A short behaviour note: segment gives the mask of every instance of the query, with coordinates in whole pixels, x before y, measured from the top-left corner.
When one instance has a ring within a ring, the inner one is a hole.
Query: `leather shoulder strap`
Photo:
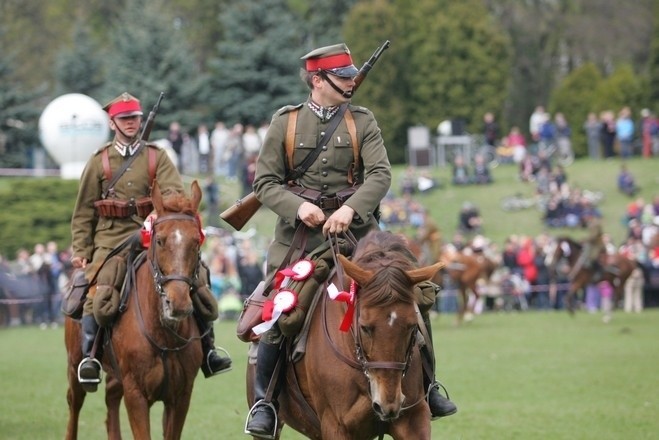
[[[353,164],[352,168],[349,173],[348,180],[350,184],[354,184],[354,177],[357,173],[359,169],[360,165],[359,156],[359,145],[357,135],[356,126],[353,115],[348,108],[345,113],[345,119],[347,127],[350,137],[352,145],[353,151]]]
[[[101,157],[104,174],[107,181],[111,181],[112,179],[112,172],[110,166],[109,155],[108,148],[105,148],[101,153]]]
[[[285,142],[285,146],[286,154],[288,161],[288,169],[293,171],[294,150],[295,132],[297,123],[298,109],[294,109],[289,112]]]
[[[149,148],[147,149],[148,153],[148,170],[150,182],[149,180],[149,186],[152,187],[156,176],[156,157],[157,151],[156,147],[148,146]]]

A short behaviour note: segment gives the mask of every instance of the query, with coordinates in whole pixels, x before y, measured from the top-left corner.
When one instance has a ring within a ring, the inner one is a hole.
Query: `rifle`
[[[150,112],[144,125],[140,138],[141,141],[147,141],[150,135],[154,125],[155,121],[156,114],[158,113],[161,102],[164,96],[164,92],[161,92],[158,99],[156,103]]]
[[[230,207],[220,214],[220,218],[237,230],[241,230],[244,226],[256,213],[262,205],[253,191],[246,196],[238,200]],[[386,40],[373,54],[368,60],[360,69],[354,79],[355,85],[352,91],[353,96],[369,72],[382,54],[390,45],[390,41]]]

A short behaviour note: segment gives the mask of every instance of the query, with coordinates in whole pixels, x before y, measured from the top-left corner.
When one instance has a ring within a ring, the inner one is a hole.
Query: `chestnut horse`
[[[619,304],[624,294],[624,285],[638,263],[618,253],[608,256],[604,251],[599,260],[602,267],[601,279],[594,280],[595,271],[589,266],[589,262],[583,260],[582,255],[583,245],[567,237],[558,237],[549,243],[545,249],[546,257],[545,262],[553,276],[557,276],[562,263],[566,264],[568,271],[564,275],[568,277],[569,283],[569,288],[565,298],[568,311],[573,314],[575,309],[576,295],[590,283],[603,280],[609,281],[614,289],[614,296],[613,300],[614,308]]]
[[[279,395],[279,423],[276,438],[280,436],[283,423],[312,439],[348,440],[353,439],[370,439],[387,434],[398,440],[408,439],[429,440],[431,435],[430,423],[431,417],[423,384],[422,367],[417,339],[419,321],[414,290],[415,284],[431,278],[441,267],[441,263],[416,269],[413,255],[409,252],[405,238],[388,232],[374,231],[358,242],[352,261],[339,254],[337,272],[331,279],[339,289],[355,292],[352,305],[333,300],[321,288],[318,306],[313,310],[304,357],[296,362],[286,362],[284,384]],[[247,380],[248,401],[253,405],[253,383],[255,366],[249,365]],[[349,316],[353,309],[350,329],[340,330],[344,317]],[[350,277],[341,282],[344,273]]]
[[[120,439],[119,406],[123,396],[134,440],[150,439],[150,408],[157,401],[164,402],[163,435],[165,439],[180,439],[190,402],[194,381],[202,362],[202,353],[199,330],[192,314],[193,308],[191,294],[200,263],[200,247],[202,239],[198,210],[202,191],[195,180],[192,185],[190,198],[177,193],[163,197],[156,181],[152,191],[152,199],[157,218],[153,223],[150,245],[144,263],[136,267],[135,280],[126,302],[126,309],[106,333],[103,366],[106,373],[107,434],[110,439]],[[79,415],[86,395],[77,380],[77,366],[82,358],[79,323],[67,318],[65,326],[65,339],[68,356],[68,391],[69,417],[66,439],[77,439]]]
[[[448,276],[457,289],[458,293],[458,303],[457,324],[460,325],[464,321],[471,321],[473,318],[475,302],[480,298],[479,285],[479,280],[489,281],[493,273],[497,269],[497,264],[489,258],[479,253],[467,253],[463,251],[457,251],[452,245],[447,245],[443,247],[440,259],[446,265],[441,275]],[[470,300],[470,293],[473,293],[474,298]],[[438,283],[443,285],[446,283]]]

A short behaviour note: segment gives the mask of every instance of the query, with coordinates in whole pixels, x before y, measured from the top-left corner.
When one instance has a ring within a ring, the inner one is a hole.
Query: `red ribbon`
[[[274,301],[272,300],[266,300],[263,305],[262,314],[262,320],[265,322],[269,321],[272,319],[274,308]]]
[[[341,324],[339,328],[341,332],[347,332],[350,328],[353,320],[355,309],[355,301],[357,290],[357,286],[356,282],[352,279],[349,292],[343,291],[338,293],[334,300],[339,301],[345,302],[347,305],[347,309],[345,313]]]

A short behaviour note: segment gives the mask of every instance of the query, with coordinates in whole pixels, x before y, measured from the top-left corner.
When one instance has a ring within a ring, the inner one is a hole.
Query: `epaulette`
[[[299,103],[301,104],[293,105],[288,105],[281,108],[274,114],[279,115],[281,115],[289,112],[295,109],[298,109],[302,107],[303,105],[303,103]]]
[[[112,145],[112,141],[108,142],[96,150],[93,154],[94,156],[99,154],[100,153],[104,150]]]
[[[362,113],[367,113],[370,111],[365,107],[353,105],[350,105],[350,110]]]

